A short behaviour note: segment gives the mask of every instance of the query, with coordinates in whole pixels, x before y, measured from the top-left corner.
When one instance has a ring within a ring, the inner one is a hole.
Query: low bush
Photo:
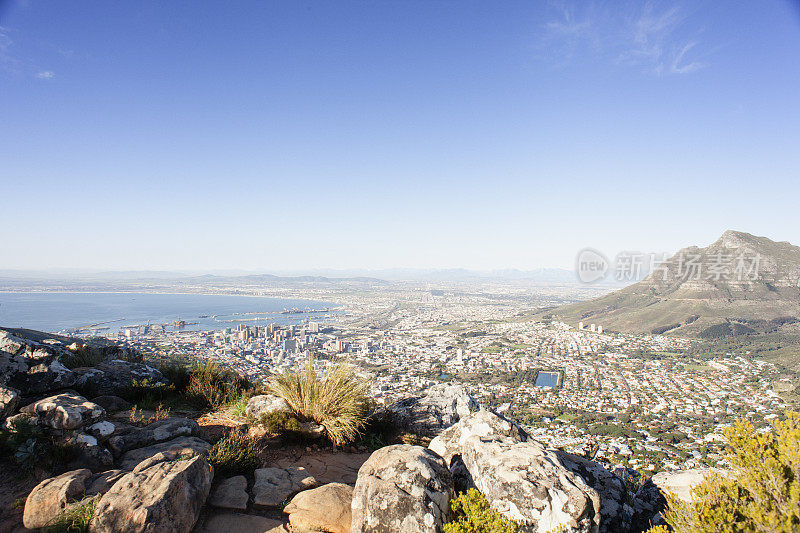
[[[201,400],[208,407],[215,408],[227,405],[233,404],[252,389],[249,381],[236,373],[222,368],[213,361],[197,362],[189,371],[190,377],[188,385],[186,389],[188,394]]]
[[[739,421],[725,431],[728,450],[725,457],[731,466],[728,477],[712,473],[693,490],[694,502],[685,502],[668,496],[668,507],[664,518],[676,533],[795,532],[800,530],[800,414],[789,412],[785,421],[776,421],[771,432],[758,432],[750,422]]]
[[[25,420],[15,420],[9,429],[0,431],[0,455],[11,458],[16,465],[24,472],[31,473],[38,467],[48,470],[56,470],[76,458],[76,448],[74,443],[66,442],[47,435],[35,424]]]
[[[521,531],[520,526],[513,521],[504,517],[490,506],[484,495],[475,488],[471,488],[466,492],[459,493],[450,503],[450,519],[444,526],[444,533],[516,533]]]
[[[317,375],[314,357],[309,357],[303,365],[293,370],[285,371],[274,376],[269,385],[269,392],[285,399],[299,421],[311,420],[323,426],[327,436],[334,445],[343,445],[354,441],[361,433],[366,421],[368,384],[356,374],[352,366],[344,363],[333,363],[328,365],[321,378]]]
[[[62,362],[68,369],[72,369],[82,367],[95,367],[105,359],[103,351],[97,348],[88,346],[83,346],[74,351],[62,358]]]
[[[216,475],[226,476],[251,474],[254,470],[260,466],[260,459],[261,447],[256,439],[248,436],[243,429],[234,429],[215,443],[211,449],[208,460],[214,467]]]

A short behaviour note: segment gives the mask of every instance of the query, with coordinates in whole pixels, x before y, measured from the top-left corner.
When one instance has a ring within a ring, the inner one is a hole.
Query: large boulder
[[[415,533],[433,533],[441,531],[449,510],[449,502],[453,494],[453,485],[450,472],[441,457],[426,448],[408,445],[393,445],[376,450],[360,469],[353,493],[351,533],[387,533],[392,532]]]
[[[486,497],[492,507],[508,518],[522,524],[530,531],[549,531],[561,528],[574,532],[597,532],[601,523],[601,498],[599,493],[585,482],[583,478],[564,466],[556,452],[546,449],[535,441],[519,442],[509,439],[472,436],[464,444],[462,458],[476,486]]]
[[[468,438],[472,436],[494,436],[510,438],[518,442],[525,442],[528,438],[527,433],[517,424],[487,409],[481,409],[462,418],[455,424],[446,429],[431,441],[429,448],[449,462],[454,455],[460,455],[462,447]]]
[[[201,432],[200,427],[196,421],[191,419],[175,417],[152,423],[142,428],[135,429],[122,435],[114,436],[109,439],[109,445],[115,454],[121,454],[129,450],[146,446],[183,436],[198,436]]]
[[[54,429],[65,430],[79,429],[86,424],[100,419],[105,416],[105,410],[100,406],[73,392],[66,392],[43,399],[21,408],[22,413],[37,415],[40,424]]]
[[[194,437],[178,437],[169,441],[163,442],[142,448],[130,450],[123,455],[119,462],[119,468],[126,470],[131,470],[141,462],[160,453],[185,454],[189,454],[206,455],[212,446],[207,442],[201,439]]]
[[[413,433],[429,437],[434,437],[463,418],[474,412],[478,411],[480,407],[477,401],[469,394],[464,386],[444,383],[435,385],[426,390],[424,395],[402,399],[388,407],[400,427],[404,428]]]
[[[269,414],[275,412],[289,412],[292,410],[284,398],[273,395],[257,395],[249,399],[246,408],[246,415],[250,418],[257,420],[264,414]]]
[[[276,508],[280,506],[293,495],[303,490],[318,486],[317,480],[303,467],[289,467],[285,468],[270,467],[255,470],[255,482],[253,487],[254,507],[262,509]]]
[[[33,529],[43,528],[59,515],[66,510],[71,503],[79,499],[84,493],[86,480],[93,474],[88,469],[82,469],[64,473],[58,476],[44,480],[31,491],[26,500],[23,515],[23,523],[26,528]]]
[[[143,461],[130,472],[121,478],[101,497],[88,530],[94,533],[131,532],[162,532],[189,533],[196,523],[210,490],[213,470],[204,457],[183,455],[172,453],[161,453]]]
[[[303,491],[297,494],[282,511],[289,515],[289,522],[294,531],[323,531],[331,533],[350,533],[351,525],[351,507],[353,496],[353,487],[342,483],[330,483],[317,488]]]

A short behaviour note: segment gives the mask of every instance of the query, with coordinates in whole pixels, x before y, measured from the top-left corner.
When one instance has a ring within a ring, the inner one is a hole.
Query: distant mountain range
[[[681,250],[640,282],[593,300],[569,305],[546,312],[576,326],[580,321],[602,325],[604,329],[635,333],[656,333],[710,339],[745,334],[774,332],[783,328],[793,331],[800,329],[800,247],[737,231],[726,231],[717,241],[705,248],[693,246]]]

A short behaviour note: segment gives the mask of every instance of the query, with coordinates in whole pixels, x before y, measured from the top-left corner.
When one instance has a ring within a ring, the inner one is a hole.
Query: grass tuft
[[[310,357],[299,368],[276,374],[269,384],[269,392],[285,399],[299,420],[311,420],[323,426],[328,437],[334,445],[343,445],[354,441],[360,434],[366,420],[368,383],[359,377],[350,365],[343,363],[329,364],[321,378],[317,375],[314,357]]]
[[[98,495],[84,499],[68,506],[63,513],[58,516],[49,524],[41,530],[45,533],[83,533],[87,531],[89,525],[101,496],[102,495]]]

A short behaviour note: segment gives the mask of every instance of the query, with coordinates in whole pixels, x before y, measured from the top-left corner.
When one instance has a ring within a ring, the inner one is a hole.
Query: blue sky
[[[341,2],[50,2],[31,0],[0,2],[0,159],[2,268],[201,269],[241,268],[266,271],[282,269],[423,267],[509,268],[570,267],[578,250],[590,245],[612,256],[621,250],[666,251],[714,241],[725,229],[736,229],[800,244],[800,12],[797,2]]]

